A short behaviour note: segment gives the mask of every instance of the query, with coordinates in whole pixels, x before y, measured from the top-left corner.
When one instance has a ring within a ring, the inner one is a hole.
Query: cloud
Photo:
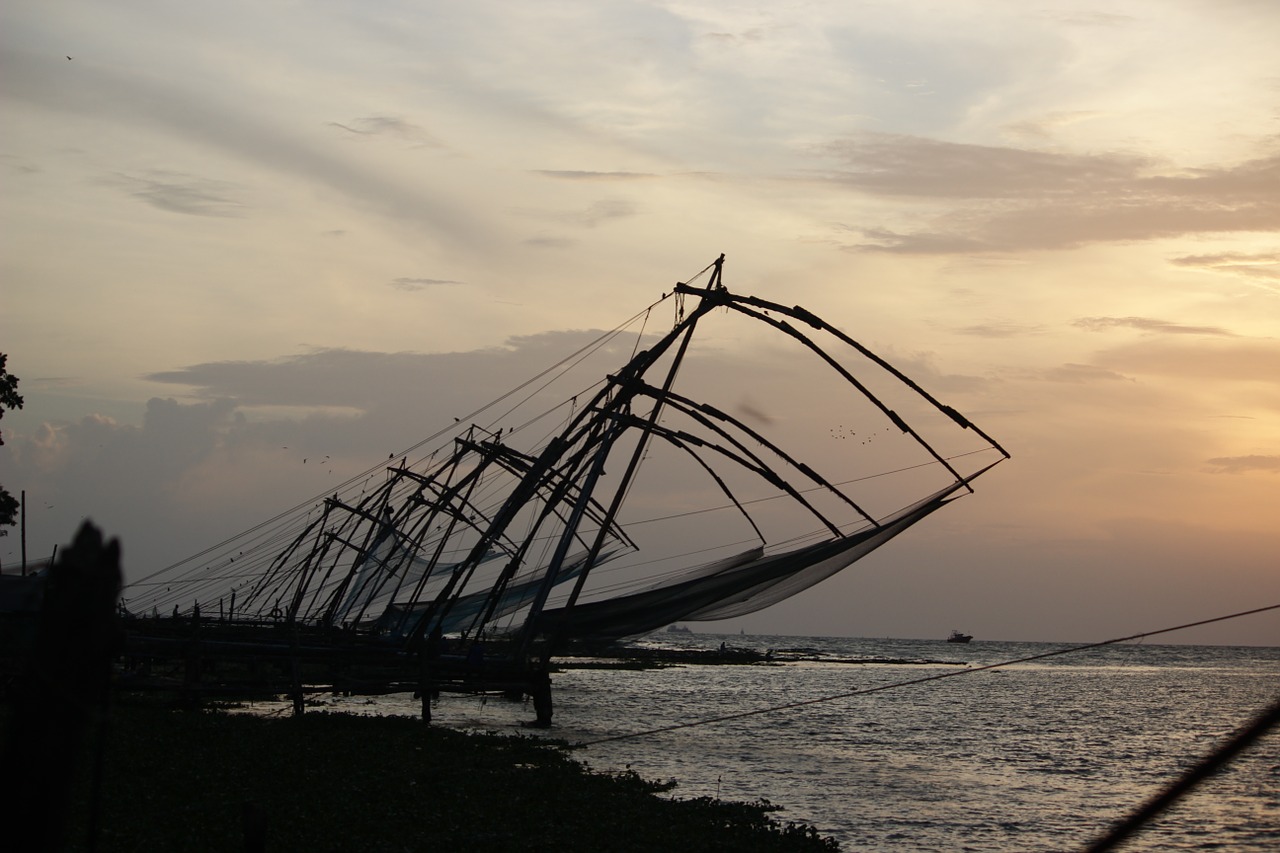
[[[1039,374],[1039,378],[1047,381],[1074,384],[1081,384],[1099,381],[1133,381],[1132,379],[1114,371],[1092,365],[1067,363],[1060,366],[1043,371]]]
[[[534,237],[524,240],[524,244],[535,248],[546,249],[565,249],[575,247],[578,241],[566,238],[546,237]]]
[[[457,280],[448,280],[425,278],[417,278],[401,277],[392,280],[391,286],[395,288],[412,292],[420,291],[430,287],[448,285],[457,285],[465,283]]]
[[[1169,334],[1205,335],[1234,337],[1235,333],[1219,327],[1185,325],[1152,318],[1131,317],[1099,317],[1081,318],[1073,321],[1072,326],[1097,332],[1113,328],[1134,328],[1142,331]]]
[[[1207,463],[1215,467],[1215,473],[1238,474],[1254,471],[1264,471],[1272,473],[1280,473],[1280,456],[1249,455],[1236,457],[1221,457],[1209,459]]]
[[[126,574],[133,580],[326,490],[366,466],[373,447],[387,454],[388,438],[399,438],[365,419],[328,417],[247,419],[232,401],[184,402],[155,397],[147,402],[141,425],[126,424],[96,413],[67,424],[45,423],[14,445],[12,472],[40,501],[27,526],[33,542],[62,543],[86,516],[122,540]],[[301,462],[310,453],[333,456],[325,467]]]
[[[922,254],[1003,250],[1072,248],[1091,243],[1145,240],[1201,233],[1280,231],[1280,155],[1273,154],[1227,167],[1179,168],[1129,153],[1075,154],[948,142],[911,136],[868,133],[824,145],[820,153],[844,162],[846,169],[824,175],[824,181],[864,194],[916,202],[932,224],[907,233],[872,224],[859,229],[868,242],[848,247],[852,249]]]
[[[425,224],[440,236],[467,245],[479,245],[488,229],[473,220],[462,205],[450,202],[438,188],[429,192],[417,185],[380,174],[378,168],[328,153],[277,115],[253,113],[252,105],[232,90],[199,89],[189,78],[162,75],[143,65],[95,65],[91,74],[79,73],[74,86],[46,72],[44,57],[22,49],[10,49],[6,55],[6,72],[0,80],[0,94],[13,102],[99,121],[111,126],[156,128],[206,150],[210,148],[271,172],[294,177],[335,192],[358,205],[370,207],[389,219]],[[150,203],[198,206],[198,200],[160,191]]]
[[[649,173],[622,171],[601,172],[597,171],[567,170],[535,170],[533,174],[539,174],[548,177],[559,179],[578,181],[624,181],[650,179],[658,177],[655,173]]]
[[[233,400],[240,406],[352,407],[362,409],[372,405],[380,395],[413,375],[434,372],[424,369],[424,357],[410,353],[378,353],[339,349],[320,349],[306,354],[267,361],[227,361],[196,364],[178,370],[155,372],[143,377],[149,381],[191,386],[198,397]]]
[[[265,476],[246,461],[264,453],[297,455],[297,468],[310,478],[311,468],[303,469],[301,458],[329,454],[349,460],[361,470],[370,462],[421,444],[440,427],[452,427],[456,419],[487,424],[502,416],[490,405],[499,392],[520,387],[539,366],[554,365],[602,335],[597,331],[571,331],[509,338],[501,347],[451,353],[378,352],[344,349],[319,349],[278,359],[206,362],[149,374],[144,379],[180,388],[197,403],[151,403],[170,416],[164,423],[177,422],[176,413],[216,411],[217,419],[206,428],[192,428],[193,438],[211,430],[218,458],[234,455],[248,480]],[[523,396],[553,407],[583,388],[582,375],[578,374],[549,389],[526,389]],[[621,344],[607,344],[597,352],[592,381],[630,355],[634,337]],[[212,449],[197,464],[218,467]],[[197,492],[204,486],[195,478],[186,484]],[[230,475],[213,472],[222,481]],[[97,447],[92,440],[77,443]],[[319,483],[304,488],[324,489]]]
[[[972,325],[955,329],[956,334],[989,338],[1009,338],[1042,333],[1045,329],[1042,325],[1023,324],[1010,321],[990,321],[985,323]]]
[[[298,355],[269,360],[205,362],[178,369],[147,374],[145,380],[191,387],[197,397],[210,400],[230,400],[241,406],[339,407],[366,411],[379,406],[391,405],[414,389],[431,388],[433,398],[448,401],[443,411],[456,414],[454,401],[468,398],[470,388],[507,389],[527,378],[530,364],[552,364],[600,333],[572,331],[509,338],[502,347],[457,353],[378,352],[338,348],[320,348]]]
[[[1280,251],[1266,253],[1226,253],[1184,256],[1172,259],[1171,263],[1176,266],[1233,274],[1253,280],[1268,290],[1280,292],[1280,288],[1270,286],[1269,282],[1280,282]]]
[[[1161,336],[1105,350],[1095,354],[1092,360],[1095,364],[1127,374],[1142,374],[1166,376],[1184,381],[1201,380],[1254,382],[1280,389],[1280,340],[1237,338],[1198,338],[1190,336]]]
[[[1113,13],[1089,11],[1046,11],[1039,14],[1048,19],[1059,22],[1066,25],[1088,27],[1117,27],[1126,26],[1137,23],[1138,19],[1131,16]]]
[[[153,399],[147,402],[141,426],[123,424],[100,414],[88,415],[73,423],[55,426],[46,423],[13,448],[20,480],[39,484],[39,493],[60,507],[61,524],[70,530],[79,513],[93,511],[95,516],[133,516],[157,524],[172,511],[172,501],[180,494],[183,477],[189,468],[208,456],[219,441],[219,432],[230,423],[234,405],[225,399],[183,405],[171,399]]]
[[[593,228],[602,223],[613,220],[626,218],[636,215],[635,206],[629,201],[618,199],[605,199],[596,201],[583,210],[575,211],[549,211],[530,209],[524,209],[517,211],[528,217],[584,228]]]
[[[860,233],[871,242],[852,245],[842,247],[847,251],[858,251],[879,250],[891,252],[918,254],[941,254],[981,252],[991,248],[984,241],[955,234],[929,233],[903,234],[884,228],[867,228],[865,229],[851,229]]]
[[[726,46],[737,46],[741,41],[750,43],[763,41],[767,35],[767,30],[759,27],[753,27],[736,34],[729,32],[711,32],[703,34],[701,38],[711,43]]]
[[[922,386],[940,393],[960,394],[977,392],[988,388],[993,380],[984,377],[962,374],[948,374],[939,370],[933,353],[916,353],[908,355],[889,354],[882,354],[886,359],[905,374],[910,376]]]
[[[192,176],[184,173],[153,170],[140,177],[118,173],[112,177],[101,180],[103,184],[121,189],[131,196],[162,210],[189,215],[217,217],[241,217],[244,205],[233,197],[234,184]]]
[[[1016,136],[1044,141],[1052,138],[1058,129],[1102,117],[1102,112],[1075,110],[1054,112],[1037,118],[1027,119],[1007,125],[1006,130]]]
[[[973,199],[1034,198],[1096,191],[1102,185],[1133,180],[1140,171],[1153,165],[1149,158],[1121,154],[1105,155],[1073,155],[1014,148],[955,143],[904,135],[869,133],[827,144],[821,153],[845,162],[850,169],[830,175],[831,180],[861,191],[878,195],[938,199]]]
[[[10,170],[19,174],[30,175],[40,174],[43,170],[39,165],[28,161],[24,158],[10,153],[0,153],[0,162],[7,166]]]
[[[361,136],[387,135],[401,138],[418,146],[435,147],[443,147],[442,143],[424,128],[401,118],[392,116],[369,116],[350,120],[348,124],[332,121],[327,124],[354,135]]]

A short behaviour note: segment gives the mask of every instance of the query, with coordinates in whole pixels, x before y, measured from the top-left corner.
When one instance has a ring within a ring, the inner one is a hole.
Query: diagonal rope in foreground
[[[1103,836],[1086,848],[1086,853],[1104,853],[1115,848],[1200,783],[1221,769],[1275,726],[1280,725],[1280,700],[1279,699],[1235,733],[1232,738],[1200,761],[1191,769],[1114,826]]]

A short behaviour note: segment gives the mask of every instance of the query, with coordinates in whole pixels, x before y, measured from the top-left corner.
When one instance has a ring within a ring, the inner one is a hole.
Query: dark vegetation
[[[771,821],[766,804],[725,803],[706,798],[673,801],[656,795],[669,787],[631,774],[609,775],[589,772],[557,746],[528,737],[467,734],[428,726],[416,719],[309,713],[301,717],[266,719],[245,714],[172,711],[152,701],[125,696],[111,710],[103,744],[97,849],[103,851],[163,850],[167,851],[240,850],[261,830],[266,851],[393,851],[448,850],[648,851],[652,850],[771,851],[833,850],[836,845],[808,828]],[[87,850],[91,762],[83,761],[74,786],[67,836],[69,850]]]
[[[6,410],[22,408],[24,403],[23,397],[17,393],[19,378],[10,374],[6,371],[7,355],[0,352],[0,418],[2,418]],[[9,532],[4,528],[15,525],[20,502],[0,484],[0,536],[5,536]],[[2,432],[0,434],[0,445],[4,445]]]

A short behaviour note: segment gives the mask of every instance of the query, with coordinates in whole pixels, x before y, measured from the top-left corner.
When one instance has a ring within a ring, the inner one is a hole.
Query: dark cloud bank
[[[909,136],[869,133],[829,144],[818,153],[842,163],[845,168],[825,174],[821,180],[862,193],[948,208],[943,228],[905,233],[877,226],[860,228],[865,241],[847,248],[908,253],[935,253],[1072,248],[1091,243],[1158,239],[1195,233],[1266,232],[1280,231],[1280,154],[1272,154],[1231,166],[1211,168],[1181,168],[1127,153],[1071,154],[956,143]]]

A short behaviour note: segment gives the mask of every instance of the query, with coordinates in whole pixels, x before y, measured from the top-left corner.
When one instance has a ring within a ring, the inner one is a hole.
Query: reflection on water
[[[577,755],[596,770],[632,769],[649,778],[678,780],[674,796],[770,801],[785,807],[779,817],[810,822],[852,851],[1053,851],[1079,848],[1178,775],[1280,695],[1280,649],[1122,645],[729,721],[590,746]],[[961,647],[941,642],[665,634],[651,639],[654,645],[714,649],[721,641],[761,649],[806,648],[815,657],[936,661],[866,665],[814,662],[761,666],[692,666],[646,671],[572,670],[555,675],[557,726],[545,735],[573,743],[827,696],[1038,654],[1053,648],[1043,644],[977,642]],[[1280,846],[1280,735],[1272,734],[1132,840],[1125,850],[1273,850]],[[442,725],[511,732],[533,710],[499,700],[445,695],[434,712]],[[418,703],[403,697],[332,699],[335,709],[416,715]]]

